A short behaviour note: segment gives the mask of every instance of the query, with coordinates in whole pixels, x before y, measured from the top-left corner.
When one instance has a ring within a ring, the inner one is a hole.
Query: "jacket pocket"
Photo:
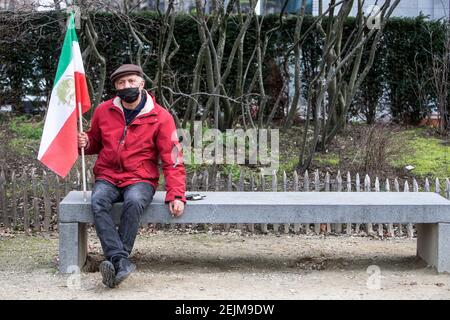
[[[108,161],[105,158],[105,153],[102,149],[98,155],[97,159],[94,166],[93,171],[94,175],[98,175],[102,172],[99,172],[108,165]]]
[[[143,177],[152,179],[160,177],[159,176],[159,172],[158,167],[154,163],[149,160],[145,160],[147,161],[142,161],[140,167],[140,172]]]

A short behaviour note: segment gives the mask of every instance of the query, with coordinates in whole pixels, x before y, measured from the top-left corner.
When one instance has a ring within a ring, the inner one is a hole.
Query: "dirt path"
[[[137,271],[119,287],[112,290],[102,286],[99,272],[83,272],[79,277],[59,274],[56,269],[58,240],[56,235],[46,237],[40,236],[26,237],[22,235],[11,237],[0,234],[0,299],[108,299],[112,298],[127,299],[450,299],[450,275],[438,274],[415,259],[415,240],[405,239],[380,240],[356,237],[328,237],[297,235],[242,235],[238,233],[219,234],[207,233],[188,234],[171,231],[158,231],[153,233],[138,236],[132,259],[137,263]],[[89,251],[94,268],[101,259],[99,243],[94,233],[90,232]]]

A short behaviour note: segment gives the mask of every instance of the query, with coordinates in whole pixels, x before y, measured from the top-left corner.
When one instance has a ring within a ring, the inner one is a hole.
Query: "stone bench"
[[[415,223],[417,231],[417,255],[440,272],[450,272],[450,201],[436,193],[426,192],[405,193],[361,192],[200,192],[207,197],[198,201],[189,201],[181,218],[172,218],[168,210],[168,205],[164,203],[165,192],[157,191],[151,204],[142,217],[142,224],[153,223],[217,223],[255,223],[268,224],[301,223]],[[59,270],[63,273],[74,272],[76,265],[80,268],[85,264],[87,253],[87,223],[93,223],[89,191],[87,201],[83,202],[82,191],[71,191],[59,205]],[[113,216],[116,223],[120,220],[122,202],[113,205]]]

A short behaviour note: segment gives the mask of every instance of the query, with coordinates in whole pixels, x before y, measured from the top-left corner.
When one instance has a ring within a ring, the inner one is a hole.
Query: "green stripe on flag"
[[[64,73],[70,63],[72,59],[72,42],[74,41],[78,42],[75,30],[75,22],[74,15],[72,12],[67,24],[67,29],[62,49],[60,57],[53,87],[57,84],[61,77]]]

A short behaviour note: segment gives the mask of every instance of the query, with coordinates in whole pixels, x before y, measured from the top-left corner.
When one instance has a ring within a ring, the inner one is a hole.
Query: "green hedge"
[[[379,105],[384,91],[387,103],[395,117],[400,119],[406,115],[415,121],[419,120],[426,111],[425,105],[433,101],[434,95],[429,82],[424,81],[431,75],[431,52],[442,50],[444,31],[441,23],[419,17],[414,19],[408,18],[393,18],[388,22],[379,49],[374,66],[354,101],[353,113],[368,105]],[[55,13],[35,13],[25,21],[16,22],[12,33],[13,24],[8,18],[8,13],[2,12],[0,16],[0,105],[12,104],[17,112],[23,112],[20,102],[25,95],[39,95],[49,97],[64,34],[62,27],[65,16]],[[137,48],[125,25],[107,13],[96,13],[92,18],[99,35],[98,48],[107,61],[107,76],[119,65],[130,62],[130,52],[136,52]],[[196,22],[188,15],[179,15],[176,20],[175,37],[181,48],[172,60],[170,67],[179,80],[181,90],[188,93],[200,44]],[[159,17],[155,13],[143,11],[138,13],[136,17],[142,33],[153,42],[152,55],[143,70],[152,78],[155,74],[158,43],[158,35],[160,27]],[[283,28],[270,38],[266,61],[277,59],[291,43],[295,25],[295,16],[289,16],[284,22]],[[316,65],[321,50],[317,35],[311,34],[304,43],[302,63],[305,67],[304,84],[306,88],[312,75],[307,72]],[[238,32],[236,18],[232,17],[228,22],[226,53],[228,53]],[[92,55],[84,62],[88,77],[95,83],[98,77],[98,63]],[[248,60],[254,48],[255,29],[252,23],[245,40],[244,57]],[[265,16],[263,28],[269,30],[278,24],[279,15]],[[421,85],[427,97],[426,104],[417,99],[418,85]],[[111,84],[107,80],[104,95],[105,100],[113,94]],[[349,18],[346,25],[346,35],[350,31],[356,19]],[[87,46],[85,35],[79,31],[81,49]],[[304,21],[304,31],[308,28],[314,19],[308,15]],[[226,86],[233,89],[235,79],[232,72]],[[178,111],[182,113],[185,104],[178,104]],[[433,43],[430,44],[429,29],[433,32]],[[423,79],[423,84],[415,78]],[[271,71],[266,69],[265,76]],[[414,62],[418,61],[418,69]]]

